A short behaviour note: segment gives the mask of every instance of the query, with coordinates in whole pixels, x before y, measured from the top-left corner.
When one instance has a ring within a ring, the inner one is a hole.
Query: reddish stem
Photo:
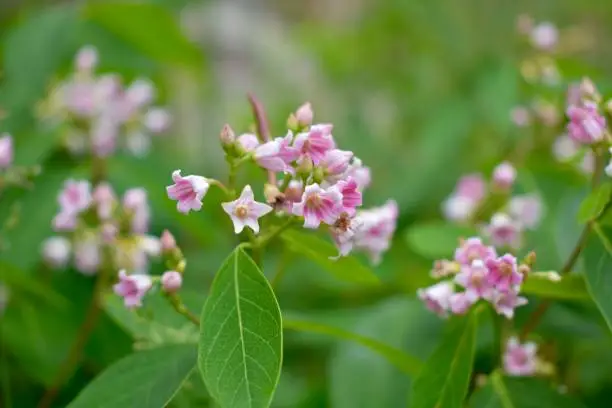
[[[257,133],[260,140],[265,143],[270,141],[271,139],[268,119],[262,104],[257,98],[256,96],[251,93],[247,93],[247,97],[251,106],[256,123],[257,127]],[[268,177],[268,183],[275,186],[277,185],[276,175],[273,171],[269,170],[267,171]]]

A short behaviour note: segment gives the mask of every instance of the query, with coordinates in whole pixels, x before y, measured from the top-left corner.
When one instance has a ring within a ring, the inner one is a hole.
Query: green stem
[[[271,231],[268,235],[258,238],[254,243],[254,247],[258,247],[262,248],[266,246],[268,243],[274,239],[293,224],[295,218],[291,217]]]
[[[200,325],[200,319],[192,312],[187,308],[178,294],[169,294],[167,298],[174,310],[185,317],[189,320],[195,325],[199,327]]]
[[[493,355],[495,359],[495,364],[496,366],[500,365],[501,361],[501,357],[503,353],[503,342],[502,323],[502,318],[491,306],[489,309],[491,313],[493,330]]]
[[[280,191],[283,192],[287,189],[293,177],[293,176],[289,174],[284,176],[283,182],[280,188]]]

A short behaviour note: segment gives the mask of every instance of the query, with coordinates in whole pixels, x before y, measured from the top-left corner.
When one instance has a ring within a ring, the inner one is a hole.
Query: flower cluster
[[[75,268],[83,274],[90,275],[97,273],[102,266],[110,268],[126,268],[143,272],[147,270],[149,257],[157,256],[160,251],[160,243],[157,238],[147,235],[150,213],[146,190],[139,188],[127,190],[120,201],[110,185],[105,183],[100,183],[93,189],[88,181],[71,179],[66,181],[62,190],[58,196],[59,210],[52,223],[54,230],[61,234],[47,239],[43,244],[42,252],[45,262],[51,267],[58,269],[66,268],[72,256]]]
[[[40,115],[45,121],[55,125],[61,125],[65,144],[68,150],[76,155],[88,152],[95,156],[104,157],[111,155],[120,145],[137,156],[146,153],[150,144],[150,134],[159,134],[164,132],[170,124],[170,114],[165,110],[152,105],[156,92],[154,85],[148,79],[137,79],[128,86],[123,86],[119,74],[96,74],[95,70],[98,64],[98,55],[96,49],[87,45],[79,51],[74,62],[74,72],[66,79],[53,88],[49,97],[41,106]]]
[[[235,167],[246,161],[252,161],[268,172],[268,183],[264,188],[265,203],[256,201],[251,186],[245,186],[237,199],[232,192],[233,186],[227,188],[218,181],[195,175],[182,176],[179,169],[172,174],[173,184],[167,187],[168,196],[177,202],[177,210],[185,213],[201,209],[203,199],[210,185],[216,185],[224,189],[235,200],[222,204],[222,208],[231,217],[235,232],[240,233],[246,226],[257,234],[259,230],[258,218],[274,211],[282,217],[303,219],[303,228],[316,229],[323,225],[327,227],[342,256],[346,255],[353,249],[362,250],[369,254],[374,262],[379,261],[382,253],[387,250],[394,231],[398,213],[396,204],[391,201],[379,208],[360,210],[362,203],[362,194],[371,182],[370,172],[352,152],[339,149],[332,134],[333,124],[312,124],[313,114],[310,104],[303,104],[288,120],[289,129],[285,136],[263,141],[256,134],[246,133],[236,137],[232,129],[227,125],[223,128],[220,137],[228,162]],[[281,172],[284,179],[276,181]]]
[[[151,276],[145,273],[139,272],[128,274],[125,269],[121,269],[118,274],[119,280],[113,287],[115,294],[123,298],[124,304],[127,308],[136,308],[142,306],[142,298],[157,285],[161,286],[161,289],[165,296],[172,302],[177,302],[179,298],[176,295],[182,286],[184,269],[186,264],[184,257],[173,236],[169,231],[165,230],[160,237],[160,254],[168,267],[170,268],[160,276]]]
[[[449,312],[453,314],[465,314],[471,306],[480,300],[488,301],[499,314],[509,319],[513,317],[515,308],[526,304],[527,300],[519,295],[521,285],[526,277],[533,262],[533,255],[523,263],[519,265],[516,257],[508,253],[499,257],[494,247],[485,245],[480,238],[472,237],[460,243],[455,252],[454,259],[437,261],[431,273],[434,278],[444,280],[430,287],[418,290],[418,295],[425,303],[428,308],[444,318]]]
[[[508,339],[503,357],[503,364],[504,370],[508,375],[515,376],[532,376],[536,373],[537,363],[537,345],[532,342],[521,344],[515,336]]]
[[[487,183],[481,174],[469,174],[462,177],[458,182],[453,192],[443,203],[443,211],[446,218],[451,221],[459,223],[479,223],[489,219],[488,224],[482,226],[482,232],[489,237],[494,246],[499,248],[506,247],[518,250],[522,244],[524,230],[536,228],[542,216],[542,203],[538,196],[533,194],[527,194],[511,196],[512,189],[516,176],[516,171],[510,163],[504,161],[494,169],[491,182],[487,186]]]

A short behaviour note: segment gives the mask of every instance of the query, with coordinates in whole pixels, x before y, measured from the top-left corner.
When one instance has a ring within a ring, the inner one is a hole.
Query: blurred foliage
[[[154,216],[151,233],[159,235],[165,227],[174,232],[189,261],[186,281],[188,305],[199,311],[216,271],[236,243],[234,237],[216,233],[231,226],[220,210],[205,202],[203,211],[188,218],[178,213],[163,191],[173,168],[185,168],[189,173],[225,176],[216,135],[225,121],[242,131],[252,125],[244,93],[253,89],[264,100],[275,132],[281,134],[287,114],[307,98],[313,103],[317,120],[334,122],[334,135],[373,169],[374,183],[364,197],[368,205],[379,205],[389,197],[397,199],[402,214],[394,245],[375,272],[382,284],[375,286],[363,259],[348,259],[332,266],[326,255],[307,259],[286,255],[279,245],[264,259],[264,273],[269,277],[281,261],[289,266],[278,292],[281,307],[310,321],[369,336],[425,361],[439,342],[443,324],[413,299],[415,290],[427,283],[432,258],[452,256],[455,238],[468,233],[441,224],[440,203],[463,171],[490,171],[524,136],[511,125],[508,112],[521,98],[515,18],[521,11],[566,26],[579,25],[588,32],[589,46],[574,59],[559,62],[570,80],[590,74],[604,90],[611,90],[612,51],[606,46],[612,38],[612,3],[603,0],[517,1],[314,0],[301,2],[221,0],[217,1],[152,0],[135,2],[101,1],[82,2],[10,1],[0,4],[0,108],[8,114],[0,122],[0,131],[10,131],[16,139],[16,164],[42,164],[44,171],[31,189],[6,193],[0,199],[0,224],[13,215],[12,207],[19,206],[19,224],[3,237],[11,246],[0,255],[0,280],[10,288],[10,302],[0,321],[2,406],[34,407],[52,381],[84,317],[93,283],[73,270],[58,275],[39,264],[39,243],[51,234],[50,221],[57,209],[56,196],[63,179],[86,175],[89,165],[70,158],[57,148],[57,135],[38,125],[33,113],[52,81],[66,72],[78,47],[89,43],[99,48],[102,71],[116,71],[128,78],[147,76],[154,79],[176,119],[173,134],[158,142],[147,158],[113,157],[109,166],[109,178],[119,191],[139,185],[147,188]],[[364,345],[313,333],[286,331],[283,372],[273,407],[407,407],[413,380]],[[612,349],[604,321],[609,321],[610,288],[598,276],[610,270],[589,269],[590,253],[585,257],[586,287],[601,289],[595,296],[606,320],[586,296],[582,275],[560,289],[534,287],[530,293],[562,299],[549,312],[537,334],[546,338],[544,354],[559,367],[554,380],[589,407],[607,407],[612,396]],[[86,346],[83,361],[60,394],[55,406],[67,406],[89,381],[114,362],[132,366],[131,358],[140,358],[138,365],[163,386],[164,359],[174,360],[171,348],[187,360],[193,358],[187,345],[198,338],[165,303],[146,305],[140,316],[128,315],[110,298],[104,317]],[[546,201],[546,216],[540,229],[529,237],[529,248],[538,251],[538,270],[558,270],[581,233],[576,215],[586,191],[586,179],[568,166],[555,163],[547,149],[530,156],[518,181],[527,192],[536,189]],[[552,407],[560,393],[546,384],[528,384],[497,375],[470,396],[470,406]],[[213,406],[198,375],[190,375],[169,407]],[[475,374],[489,373],[492,367],[487,320],[478,318]],[[357,285],[339,284],[333,275],[352,275]],[[535,306],[519,309],[516,324],[521,325]],[[295,238],[293,245],[327,245]],[[582,406],[565,398],[555,406]],[[135,347],[145,353],[124,359]],[[584,212],[591,214],[599,204],[596,199]],[[161,400],[173,396],[160,390]],[[91,407],[83,393],[81,405]],[[210,203],[220,199],[211,191]]]

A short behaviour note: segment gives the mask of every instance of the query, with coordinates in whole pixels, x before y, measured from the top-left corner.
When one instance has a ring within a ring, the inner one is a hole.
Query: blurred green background
[[[19,224],[4,235],[9,246],[0,258],[3,277],[12,294],[0,324],[2,396],[15,407],[34,407],[65,355],[81,321],[92,286],[91,280],[71,271],[60,274],[46,272],[39,262],[38,247],[51,234],[50,221],[57,210],[56,195],[64,179],[87,174],[87,163],[70,158],[57,147],[58,135],[45,130],[34,118],[34,107],[45,95],[51,81],[70,71],[73,56],[82,45],[93,44],[100,52],[100,71],[120,72],[127,81],[141,75],[152,78],[174,118],[172,131],[142,159],[117,154],[110,160],[109,177],[119,191],[138,186],[147,188],[154,215],[151,233],[159,235],[165,227],[174,232],[188,259],[186,298],[195,309],[202,303],[214,273],[236,242],[212,192],[201,212],[183,217],[164,193],[173,169],[223,179],[226,171],[218,139],[219,130],[226,121],[238,132],[246,131],[252,122],[245,92],[252,91],[264,102],[275,134],[283,135],[288,114],[305,101],[313,102],[316,122],[333,122],[335,137],[343,149],[353,150],[373,171],[373,184],[364,195],[366,206],[381,205],[390,197],[398,201],[401,213],[394,246],[375,270],[384,284],[374,287],[340,283],[315,264],[276,248],[266,258],[263,271],[270,276],[281,261],[291,266],[278,292],[282,310],[381,339],[424,359],[432,349],[444,324],[415,301],[414,290],[428,284],[431,259],[406,242],[406,234],[413,226],[440,219],[440,205],[462,172],[477,171],[488,173],[518,141],[531,135],[512,126],[509,111],[527,98],[518,67],[526,49],[517,38],[515,17],[526,12],[538,20],[550,20],[579,40],[575,51],[558,61],[565,82],[590,74],[605,92],[612,84],[607,75],[612,67],[612,3],[605,0],[494,1],[482,0],[310,0],[306,1],[260,0],[152,0],[139,2],[0,0],[0,107],[5,114],[0,129],[14,134],[17,165],[41,164],[44,170],[31,190],[6,192],[0,199],[0,221],[19,213]],[[411,380],[377,355],[358,345],[321,336],[287,332],[284,369],[273,407],[406,407]],[[589,303],[555,304],[538,333],[545,336],[544,354],[561,367],[556,380],[581,396],[589,407],[608,407],[612,392],[610,337]],[[528,242],[538,251],[539,269],[558,269],[579,231],[573,214],[584,193],[585,178],[568,166],[557,165],[544,147],[529,156],[519,178],[519,188],[541,191],[548,206],[545,224]],[[58,398],[57,406],[65,406],[100,370],[133,350],[132,338],[111,315],[105,317],[86,347],[83,363]],[[194,341],[195,332],[163,305],[152,304],[150,312],[158,324],[136,342],[141,349],[163,342]],[[193,376],[172,402],[173,407],[212,407],[197,375]],[[476,370],[484,373],[492,368],[489,328],[483,325]],[[519,311],[518,324],[533,309],[531,305]],[[263,177],[254,168],[251,176]]]

